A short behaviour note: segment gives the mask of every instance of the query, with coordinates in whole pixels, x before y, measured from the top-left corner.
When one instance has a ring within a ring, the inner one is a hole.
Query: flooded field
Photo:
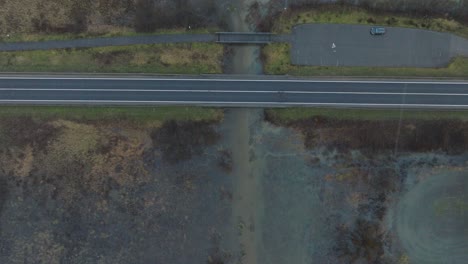
[[[458,264],[467,263],[468,233],[468,123],[459,121],[417,123],[337,121],[319,117],[290,124],[277,124],[267,120],[264,109],[224,109],[224,119],[213,122],[171,120],[140,127],[126,121],[94,122],[62,119],[36,120],[29,118],[13,120],[0,118],[0,263],[178,263],[236,264],[385,263],[412,264],[443,263]],[[232,46],[226,48],[226,74],[262,74],[262,68],[259,58],[259,46]],[[219,1],[219,9],[226,15],[229,29],[233,31],[253,31],[246,18],[253,0]]]
[[[370,156],[365,150],[332,147],[323,141],[316,142],[317,147],[306,147],[304,134],[297,130],[274,125],[258,118],[261,114],[257,109],[229,111],[224,121],[234,126],[231,131],[244,131],[243,138],[231,137],[233,153],[244,153],[233,159],[234,168],[240,165],[233,173],[234,189],[233,211],[240,223],[239,237],[243,255],[243,263],[464,263],[467,258],[465,249],[468,242],[467,230],[468,158],[466,154],[449,155],[438,152],[404,152],[395,156],[394,151],[379,150]],[[340,130],[326,130],[327,133],[336,133]],[[402,136],[401,140],[405,142],[411,140]]]
[[[415,146],[402,128],[398,156],[391,145],[386,149],[363,149],[360,139],[344,129],[350,127],[370,136],[374,124],[367,122],[335,123],[332,130],[323,120],[301,128],[275,125],[265,120],[263,109],[227,109],[222,120],[214,123],[170,121],[151,127],[134,128],[125,122],[107,123],[82,122],[75,120],[0,120],[2,135],[0,158],[0,263],[78,263],[89,262],[112,263],[273,263],[465,263],[467,258],[468,156],[464,150],[449,155],[443,151],[401,152],[408,146]],[[428,124],[415,122],[411,128],[416,131]],[[19,124],[32,123],[34,130]],[[339,140],[347,140],[350,147]],[[365,141],[365,147],[373,141]],[[432,144],[439,145],[437,138]]]
[[[468,258],[468,188],[468,178],[466,167],[454,171],[443,170],[424,177],[404,194],[398,203],[395,216],[395,223],[398,236],[412,263],[465,263]]]

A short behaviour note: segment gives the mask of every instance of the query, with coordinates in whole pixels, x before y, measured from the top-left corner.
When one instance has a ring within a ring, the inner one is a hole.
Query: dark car
[[[373,35],[384,35],[386,33],[386,29],[383,27],[372,27],[370,31],[370,34]]]

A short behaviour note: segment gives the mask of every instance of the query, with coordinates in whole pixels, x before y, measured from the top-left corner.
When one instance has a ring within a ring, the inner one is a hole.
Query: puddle
[[[466,170],[462,172],[442,172],[438,175],[434,175],[422,180],[418,183],[402,197],[398,205],[397,214],[395,219],[398,236],[412,263],[466,263],[468,243],[468,216],[467,212],[468,200],[468,179],[466,175]]]

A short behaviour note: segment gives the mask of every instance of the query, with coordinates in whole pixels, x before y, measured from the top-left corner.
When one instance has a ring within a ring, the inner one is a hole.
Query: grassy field
[[[468,38],[468,26],[461,24],[454,20],[441,18],[433,18],[411,17],[388,13],[373,13],[361,8],[349,6],[333,5],[325,5],[312,9],[303,10],[293,9],[282,13],[275,22],[272,29],[273,33],[283,33],[290,32],[294,25],[308,23],[339,23],[344,24],[385,25],[399,27],[404,27],[417,28],[445,32],[451,32]]]
[[[154,32],[148,33],[142,33],[136,32],[133,28],[117,27],[110,28],[106,28],[106,30],[98,31],[92,31],[84,33],[74,34],[70,33],[58,34],[54,34],[26,33],[8,34],[8,36],[4,35],[0,35],[0,42],[29,42],[38,41],[61,40],[66,40],[87,38],[108,37],[137,36],[145,36],[167,34],[211,34],[220,30],[217,28],[207,28],[193,29],[189,30],[185,28],[165,29],[158,30]]]
[[[436,111],[414,110],[405,110],[401,111],[397,109],[380,109],[376,110],[368,109],[348,109],[318,108],[276,108],[265,110],[268,117],[268,119],[280,124],[285,124],[291,122],[310,118],[320,116],[339,119],[354,120],[386,120],[411,119],[425,120],[446,119],[451,119],[468,120],[468,111]]]
[[[220,121],[223,117],[223,109],[196,107],[175,107],[171,106],[163,107],[103,107],[69,106],[0,106],[0,117],[31,117],[35,119],[52,119],[59,118],[71,120],[91,121],[110,120],[131,120],[139,122],[162,122],[168,120],[214,121]]]
[[[446,68],[397,68],[375,67],[339,67],[317,66],[302,66],[292,65],[290,59],[290,44],[280,43],[274,43],[264,47],[262,53],[264,64],[264,69],[265,73],[282,75],[284,74],[300,76],[371,76],[376,77],[380,76],[395,77],[468,77],[468,58],[461,57],[455,58]]]
[[[222,66],[223,46],[212,43],[188,43],[186,44],[162,44],[140,45],[78,49],[68,49],[44,51],[6,52],[0,52],[0,71],[7,72],[97,72],[120,73],[183,73],[187,74],[222,73]]]

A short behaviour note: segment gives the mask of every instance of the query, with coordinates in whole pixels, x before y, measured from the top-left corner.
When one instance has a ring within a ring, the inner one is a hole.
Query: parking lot
[[[293,30],[291,57],[292,63],[296,65],[329,66],[369,66],[392,67],[442,67],[447,65],[453,57],[459,55],[468,56],[468,40],[451,34],[417,29],[386,27],[385,35],[375,36],[370,34],[371,26],[359,25],[325,24],[304,24],[296,26]]]

